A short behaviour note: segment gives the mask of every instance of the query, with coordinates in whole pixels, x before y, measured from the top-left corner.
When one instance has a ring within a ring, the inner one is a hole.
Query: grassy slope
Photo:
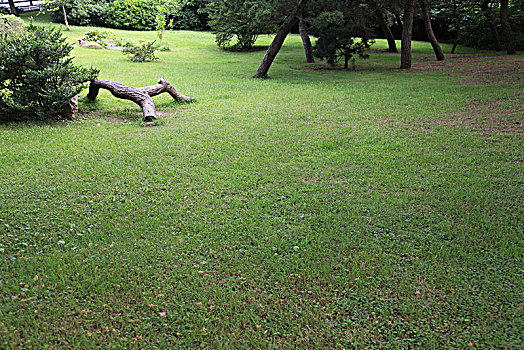
[[[265,82],[251,79],[264,52],[232,53],[217,50],[210,33],[170,32],[165,35],[173,51],[159,54],[161,62],[132,65],[118,51],[75,49],[76,62],[101,68],[101,78],[139,86],[152,84],[161,74],[183,93],[197,97],[197,104],[176,105],[166,95],[155,98],[162,115],[156,128],[140,128],[140,110],[103,92],[95,105],[80,104],[84,119],[75,123],[0,126],[0,347],[130,347],[252,347],[309,347],[313,348],[390,347],[519,347],[522,343],[522,251],[523,211],[522,134],[489,128],[493,115],[510,124],[523,118],[516,110],[523,84],[491,86],[463,84],[444,70],[407,73],[396,70],[398,55],[373,54],[363,71],[305,70],[298,36],[290,37]],[[493,100],[503,107],[473,118],[472,124],[455,124],[456,114],[468,115],[472,105],[493,104]],[[116,32],[121,37],[152,40],[156,33]],[[430,45],[415,42],[416,59],[430,55]],[[87,28],[72,28],[71,41],[78,39]],[[267,45],[270,39],[262,37],[258,44]]]

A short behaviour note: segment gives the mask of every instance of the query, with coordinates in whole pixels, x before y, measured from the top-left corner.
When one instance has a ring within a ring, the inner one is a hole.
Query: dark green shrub
[[[69,55],[73,48],[63,37],[58,29],[50,27],[38,27],[30,25],[24,33],[17,37],[13,37],[3,34],[0,38],[0,118],[4,120],[14,120],[23,118],[38,119],[53,119],[59,117],[63,109],[70,99],[79,93],[84,87],[85,83],[96,77],[98,71],[92,68],[88,69],[74,65],[72,59]]]
[[[109,13],[107,17],[107,24],[109,27],[125,29],[142,30],[154,30],[156,27],[156,22],[155,20],[159,12],[159,6],[161,6],[163,1],[159,0],[116,0],[111,3],[109,10]]]
[[[209,22],[209,10],[208,5],[211,0],[171,0],[166,4],[167,14],[167,18],[170,24],[169,29],[186,30],[197,30],[201,31],[210,29],[208,22]]]
[[[216,42],[219,47],[242,50],[251,48],[260,34],[268,34],[276,31],[278,24],[277,15],[270,1],[256,1],[256,2],[244,0],[217,0],[210,3],[210,25],[216,36]]]
[[[343,59],[345,68],[347,69],[350,61],[355,62],[354,56],[357,55],[361,58],[368,58],[367,49],[375,42],[369,39],[367,31],[354,17],[337,10],[334,11],[325,11],[318,15],[313,21],[313,32],[319,37],[313,48],[313,54],[323,60],[324,58],[330,65],[334,65],[341,59]]]
[[[156,49],[156,41],[150,41],[152,42],[139,43],[129,47],[125,47],[122,52],[129,57],[132,62],[148,62],[155,61],[158,59],[155,54]]]
[[[65,7],[69,23],[75,25],[80,25],[87,26],[85,25],[106,26],[107,18],[109,11],[110,4],[113,0],[69,0],[65,3]],[[63,23],[63,17],[62,10],[55,5],[52,5],[50,13],[50,17],[53,22]]]

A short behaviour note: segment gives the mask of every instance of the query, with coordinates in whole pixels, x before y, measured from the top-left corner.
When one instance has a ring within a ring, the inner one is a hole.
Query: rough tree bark
[[[266,78],[269,70],[275,58],[282,46],[287,36],[291,30],[299,21],[299,16],[302,12],[308,0],[300,0],[297,5],[293,8],[291,12],[284,22],[280,27],[274,39],[271,44],[267,50],[263,59],[257,71],[254,76],[254,78]]]
[[[490,4],[490,0],[485,0],[481,3],[480,7],[490,24],[490,26],[494,41],[496,51],[502,51],[502,47],[501,43],[500,38],[493,14],[489,5]]]
[[[19,12],[15,5],[13,0],[8,0],[10,11],[12,15],[19,16]]]
[[[506,40],[506,46],[508,54],[516,54],[516,42],[514,33],[509,22],[508,15],[508,0],[500,0],[500,16],[503,32],[505,36]]]
[[[413,24],[413,20],[415,8],[415,0],[405,0],[404,10],[403,27],[401,43],[401,62],[400,69],[410,69],[412,64],[412,59],[411,44]]]
[[[441,61],[445,59],[445,57],[432,28],[430,12],[429,7],[425,0],[419,0],[419,1],[423,16],[427,35],[430,42],[433,48],[437,61]]]
[[[68,103],[63,109],[61,114],[65,119],[72,120],[77,120],[78,118],[78,94],[70,99]]]
[[[310,38],[307,32],[306,25],[306,21],[302,18],[300,18],[299,25],[299,29],[305,52],[306,60],[307,63],[314,63],[315,61],[313,54],[313,50]]]
[[[158,82],[156,85],[137,88],[127,86],[121,83],[97,79],[93,79],[90,84],[89,91],[87,98],[92,101],[95,100],[99,92],[100,88],[106,89],[110,91],[112,95],[118,98],[129,100],[135,103],[141,107],[143,111],[144,122],[150,122],[156,119],[156,113],[155,104],[152,97],[165,92],[169,93],[175,100],[191,102],[194,98],[180,94],[172,85],[163,78],[159,78]]]

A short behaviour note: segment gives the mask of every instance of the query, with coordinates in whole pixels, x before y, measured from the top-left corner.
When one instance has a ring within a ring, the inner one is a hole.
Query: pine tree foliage
[[[85,83],[96,77],[98,71],[93,68],[85,68],[77,66],[73,63],[73,58],[69,56],[73,48],[65,39],[57,28],[29,25],[24,33],[16,37],[3,34],[0,38],[0,119],[11,120],[23,118],[36,119],[53,119],[59,117],[64,107],[68,104],[70,99],[79,93],[85,87]]]

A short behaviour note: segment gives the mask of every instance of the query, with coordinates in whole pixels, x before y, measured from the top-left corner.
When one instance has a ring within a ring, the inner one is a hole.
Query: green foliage
[[[69,23],[75,25],[97,25],[102,26],[106,25],[110,4],[113,0],[65,0],[65,7]],[[47,1],[46,4],[47,9],[50,13],[51,20],[58,23],[63,23],[63,14],[61,8],[58,7],[56,1]]]
[[[98,74],[97,70],[84,68],[74,65],[72,58],[68,56],[73,48],[66,41],[58,29],[29,25],[26,31],[15,37],[4,34],[0,37],[0,118],[10,120],[24,117],[42,119],[59,117],[62,110],[70,98],[78,94],[84,87],[84,83],[94,78]]]
[[[278,24],[276,20],[275,5],[273,1],[222,0],[217,0],[210,3],[210,25],[216,36],[216,42],[219,47],[242,50],[251,48],[256,41],[258,36],[262,34],[268,34],[276,31]]]
[[[114,41],[115,45],[127,48],[135,46],[135,43],[132,41],[124,38],[116,37],[115,37],[113,41]]]
[[[139,30],[154,30],[157,25],[156,19],[159,12],[159,6],[163,4],[161,0],[114,0],[109,7],[109,13],[107,19],[107,25],[115,28]]]
[[[467,0],[459,0],[451,2],[444,0],[440,0],[433,4],[432,15],[443,22],[448,23],[450,32],[456,34],[453,36],[459,36],[459,43],[471,47],[482,49],[496,49],[495,40],[491,28],[491,21],[493,20],[497,29],[502,46],[505,46],[505,37],[501,27],[499,14],[500,12],[499,4],[496,2],[489,5],[489,11],[490,15],[486,16],[485,12],[481,10],[479,3],[473,3]],[[508,18],[516,39],[517,50],[524,49],[524,0],[509,1]]]
[[[23,34],[26,30],[24,21],[17,17],[13,15],[0,15],[0,36],[6,35],[12,37],[17,37]]]
[[[113,32],[111,31],[107,31],[96,29],[92,29],[84,33],[84,37],[87,41],[94,42],[95,42],[105,47],[107,46],[107,42],[115,40],[115,36]]]
[[[157,33],[157,36],[161,43],[166,28],[167,22],[166,24],[167,19],[166,14],[167,11],[165,6],[164,5],[161,5],[157,6],[157,14],[155,18],[155,29]]]
[[[184,30],[206,30],[210,29],[208,22],[209,20],[209,10],[208,6],[211,0],[170,0],[166,5],[169,23],[169,27],[173,29]]]
[[[374,42],[368,39],[366,31],[356,24],[341,11],[334,11],[332,12],[322,12],[314,21],[315,30],[318,34],[318,38],[313,51],[316,56],[322,59],[326,59],[329,64],[333,65],[338,62],[341,58],[344,59],[344,66],[347,70],[350,59],[351,60],[355,54],[361,58],[365,58],[369,57],[366,51]]]
[[[156,39],[155,41],[143,42],[136,44],[132,46],[126,47],[123,49],[123,53],[128,56],[132,62],[149,62],[158,60],[155,54],[157,49],[156,44]]]

